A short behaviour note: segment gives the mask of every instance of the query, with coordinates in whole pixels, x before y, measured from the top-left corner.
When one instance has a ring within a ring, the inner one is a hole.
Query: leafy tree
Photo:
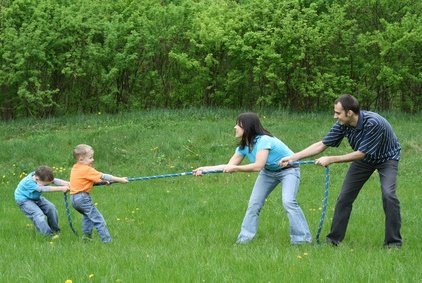
[[[422,2],[414,0],[393,1],[365,0],[285,0],[281,1],[259,0],[213,0],[141,1],[119,0],[106,2],[97,0],[18,0],[12,1],[2,0],[0,4],[0,109],[3,119],[25,116],[43,117],[68,113],[102,111],[116,113],[120,111],[137,109],[203,106],[246,108],[273,107],[304,111],[318,111],[331,106],[334,97],[347,92],[357,95],[364,108],[416,112],[421,110],[421,20]]]

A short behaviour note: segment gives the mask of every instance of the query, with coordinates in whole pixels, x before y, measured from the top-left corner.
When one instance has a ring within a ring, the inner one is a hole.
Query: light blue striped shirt
[[[350,126],[342,125],[337,122],[331,129],[327,135],[323,138],[322,142],[327,146],[338,147],[344,137],[347,137],[349,143],[354,151],[360,151],[366,154],[363,160],[364,161],[370,164],[379,164],[389,160],[399,160],[401,147],[397,138],[391,126],[387,120],[378,114],[370,111],[360,111],[360,112],[357,124],[355,128]]]

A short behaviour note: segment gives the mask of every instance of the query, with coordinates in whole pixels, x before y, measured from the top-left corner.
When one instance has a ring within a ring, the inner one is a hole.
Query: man
[[[328,147],[338,147],[345,136],[354,152],[336,156],[324,156],[315,160],[316,164],[327,166],[333,163],[347,162],[351,163],[345,178],[336,204],[330,232],[327,236],[327,242],[336,246],[344,239],[353,204],[364,184],[376,169],[379,173],[381,186],[383,206],[385,217],[385,233],[384,246],[388,248],[396,247],[400,248],[402,244],[402,238],[400,232],[401,223],[400,208],[400,203],[396,195],[396,181],[400,156],[400,144],[391,126],[386,119],[376,113],[367,111],[360,111],[359,101],[351,95],[346,94],[336,100],[334,106],[334,117],[337,121],[322,141],[317,142],[297,153],[280,161],[281,166],[287,166],[289,162],[298,160],[321,153]]]

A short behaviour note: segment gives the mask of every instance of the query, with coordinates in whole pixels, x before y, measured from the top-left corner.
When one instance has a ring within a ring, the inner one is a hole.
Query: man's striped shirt
[[[363,161],[374,165],[382,163],[388,160],[399,160],[401,147],[397,138],[391,126],[387,120],[378,114],[370,111],[360,111],[359,117],[356,127],[342,125],[338,122],[334,124],[328,134],[324,137],[322,141],[326,146],[337,147],[340,145],[344,137],[347,137],[349,143],[354,151],[360,151],[366,154]]]

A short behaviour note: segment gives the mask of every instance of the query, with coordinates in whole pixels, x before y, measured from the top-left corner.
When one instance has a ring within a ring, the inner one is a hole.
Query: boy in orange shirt
[[[103,243],[111,242],[111,237],[105,221],[102,215],[93,203],[90,195],[89,194],[95,183],[112,182],[127,183],[128,181],[127,177],[116,177],[112,175],[103,173],[98,171],[92,167],[94,160],[94,151],[91,146],[84,144],[78,144],[73,151],[73,155],[77,163],[72,167],[70,175],[70,190],[72,205],[77,211],[83,215],[82,230],[84,239],[92,239],[92,230],[95,227]]]

